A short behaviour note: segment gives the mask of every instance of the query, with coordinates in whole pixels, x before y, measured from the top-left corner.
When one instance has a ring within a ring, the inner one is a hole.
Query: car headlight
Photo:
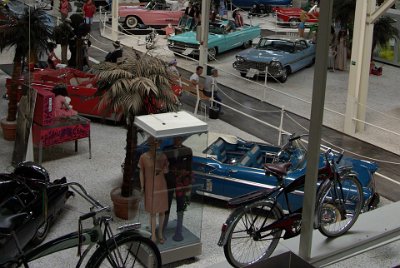
[[[282,66],[280,62],[276,61],[272,61],[270,64],[270,68],[273,68],[279,70],[277,69],[282,69]]]
[[[174,46],[174,41],[169,41],[169,45],[172,46]]]
[[[240,62],[244,62],[246,60],[241,56],[236,56],[236,61]]]

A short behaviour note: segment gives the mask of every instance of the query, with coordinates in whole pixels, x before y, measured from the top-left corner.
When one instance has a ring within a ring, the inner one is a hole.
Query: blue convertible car
[[[265,163],[278,162],[291,162],[291,166],[285,179],[285,184],[305,176],[306,164],[306,148],[302,140],[298,139],[281,147],[273,146],[262,143],[249,142],[233,136],[220,136],[214,138],[214,141],[200,154],[194,154],[193,161],[193,170],[196,185],[203,185],[202,189],[197,188],[196,193],[202,195],[224,200],[226,200],[261,189],[271,189],[277,186],[278,182],[275,176],[266,173],[263,167]],[[348,157],[343,157],[338,166],[347,167],[351,167],[352,171],[356,173],[363,188],[364,196],[364,201],[363,212],[376,207],[379,200],[379,195],[375,192],[374,178],[374,174],[378,167],[375,163]],[[295,191],[290,197],[293,204],[302,205],[303,197],[303,191]],[[325,158],[323,153],[320,154],[320,168],[324,167]],[[194,144],[191,140],[189,144]]]
[[[246,24],[242,27],[235,27],[234,22],[229,20],[221,20],[223,21],[210,22],[208,41],[208,60],[214,60],[217,54],[239,47],[249,48],[252,44],[253,39],[260,36],[261,30],[259,26],[254,26]],[[168,38],[168,48],[174,52],[186,55],[199,55],[199,50],[200,42],[196,40],[196,31],[189,31],[181,34],[175,35]]]
[[[208,146],[199,143],[199,137],[195,135],[186,139],[183,144],[188,147],[192,148],[193,154],[192,162],[193,182],[193,191],[197,194],[222,200],[226,200],[258,190],[265,189],[271,189],[277,186],[279,182],[275,176],[265,172],[263,164],[281,162],[292,162],[285,179],[285,185],[297,179],[304,178],[306,169],[306,147],[303,141],[298,137],[292,138],[282,147],[274,146],[263,143],[249,142],[233,136],[213,133],[208,133]],[[379,201],[379,195],[375,192],[374,174],[378,167],[375,163],[348,157],[343,157],[338,166],[351,168],[358,178],[363,188],[364,198],[363,212],[375,208]],[[290,194],[291,204],[302,205],[304,192],[300,190]],[[172,139],[164,139],[160,146],[160,151],[172,145]],[[138,149],[138,153],[142,153],[148,149],[145,141]],[[324,153],[320,154],[320,168],[325,166]]]
[[[308,40],[302,38],[283,35],[282,36],[276,35],[274,36],[262,37],[256,47],[245,50],[236,55],[236,60],[233,64],[234,68],[239,71],[242,76],[252,77],[255,75],[260,75],[265,76],[266,71],[269,77],[270,76],[275,78],[282,82],[286,81],[289,74],[297,71],[303,68],[313,65],[315,61],[315,44]]]

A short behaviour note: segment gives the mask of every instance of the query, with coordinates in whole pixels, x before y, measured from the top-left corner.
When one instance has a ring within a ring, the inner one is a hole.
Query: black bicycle
[[[97,247],[87,262],[85,267],[115,267],[119,268],[126,267],[160,267],[162,266],[160,253],[156,245],[149,237],[149,233],[139,229],[140,223],[129,224],[119,227],[120,233],[114,234],[110,226],[110,222],[113,218],[108,214],[110,208],[102,205],[87,193],[83,186],[75,182],[70,182],[63,185],[68,186],[87,201],[93,206],[90,212],[79,217],[79,228],[78,232],[74,232],[57,238],[34,248],[24,251],[19,245],[18,238],[13,230],[16,223],[30,216],[28,213],[21,213],[12,215],[0,222],[0,236],[12,236],[16,242],[19,252],[16,256],[11,256],[7,258],[0,258],[0,267],[17,267],[21,266],[28,267],[29,262],[50,254],[77,246],[79,258],[76,267],[80,267],[83,261],[93,247]],[[82,222],[89,219],[93,219],[93,227],[82,230]],[[83,251],[82,246],[87,246]]]
[[[291,162],[283,163],[265,164],[266,172],[275,175],[279,182],[279,186],[273,189],[260,190],[230,200],[228,205],[236,207],[223,225],[218,245],[224,247],[224,253],[229,263],[235,267],[243,267],[267,258],[272,254],[281,238],[288,239],[300,234],[302,218],[302,206],[294,208],[296,204],[291,203],[289,196],[296,191],[303,191],[305,180],[304,175],[286,185],[283,181]],[[330,149],[325,152],[325,167],[319,170],[315,214],[314,227],[327,237],[337,237],[348,231],[356,221],[361,211],[363,204],[363,196],[362,187],[355,173],[352,172],[351,167],[338,167],[337,164],[341,161],[343,153],[336,155]],[[285,210],[281,207],[286,205]]]

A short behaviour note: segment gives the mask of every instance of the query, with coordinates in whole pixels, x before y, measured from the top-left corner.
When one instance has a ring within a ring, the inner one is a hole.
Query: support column
[[[118,40],[118,28],[119,30],[118,23],[118,16],[119,4],[119,0],[113,0],[112,3],[112,13],[111,11],[112,17],[112,25],[111,30],[112,28],[111,39],[114,41]]]
[[[364,38],[363,47],[364,49],[361,62],[360,83],[360,87],[358,101],[357,109],[356,118],[362,121],[365,121],[366,117],[366,110],[368,93],[369,83],[370,61],[371,63],[372,45],[374,24],[366,21]],[[368,17],[375,11],[376,7],[376,0],[367,0],[367,13],[366,17]],[[365,127],[365,123],[364,122],[356,121],[356,132],[364,131]]]
[[[321,133],[323,117],[326,87],[330,30],[333,5],[333,0],[325,0],[320,2],[320,12],[319,29],[317,35],[316,60],[314,74],[312,102],[310,124],[306,171],[303,206],[302,217],[302,227],[299,248],[299,254],[304,260],[309,260],[311,256],[312,244],[312,236],[314,228],[314,215],[316,198],[317,180],[320,152]]]
[[[209,23],[209,19],[211,0],[202,0],[201,15],[201,30],[200,47],[199,62],[199,66],[203,66],[203,67],[205,71],[207,70],[208,54],[208,45]]]
[[[349,74],[348,92],[347,97],[345,117],[344,124],[344,131],[346,134],[353,135],[355,132],[355,127],[356,125],[353,119],[357,116],[357,108],[359,100],[359,92],[361,84],[362,61],[364,53],[364,41],[366,20],[367,6],[367,1],[363,0],[357,0],[356,5],[353,36],[352,40],[352,51]]]

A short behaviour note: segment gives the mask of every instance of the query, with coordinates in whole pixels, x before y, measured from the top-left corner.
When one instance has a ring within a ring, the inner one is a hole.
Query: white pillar
[[[208,52],[208,44],[209,22],[209,18],[211,1],[209,0],[202,0],[201,15],[201,34],[200,43],[199,66],[203,66],[203,67],[205,71],[207,70]]]
[[[357,109],[356,118],[360,120],[365,121],[366,117],[366,109],[368,93],[369,82],[370,60],[371,62],[372,44],[374,24],[366,22],[365,28],[364,41],[364,49],[361,61],[360,83],[360,86]],[[368,15],[372,14],[375,10],[376,6],[376,0],[368,0],[367,5],[367,13]],[[358,121],[357,120],[355,132],[363,131],[366,125],[362,122]]]
[[[353,135],[355,132],[355,123],[353,120],[357,114],[357,107],[359,100],[359,91],[361,84],[362,59],[363,59],[365,29],[366,21],[367,5],[367,1],[363,0],[357,0],[356,5],[353,36],[352,40],[352,51],[349,74],[348,93],[347,98],[345,118],[344,127],[344,131],[346,134]]]
[[[114,41],[118,40],[118,19],[119,11],[118,13],[119,5],[119,0],[113,0],[112,3],[112,28],[111,39]]]

